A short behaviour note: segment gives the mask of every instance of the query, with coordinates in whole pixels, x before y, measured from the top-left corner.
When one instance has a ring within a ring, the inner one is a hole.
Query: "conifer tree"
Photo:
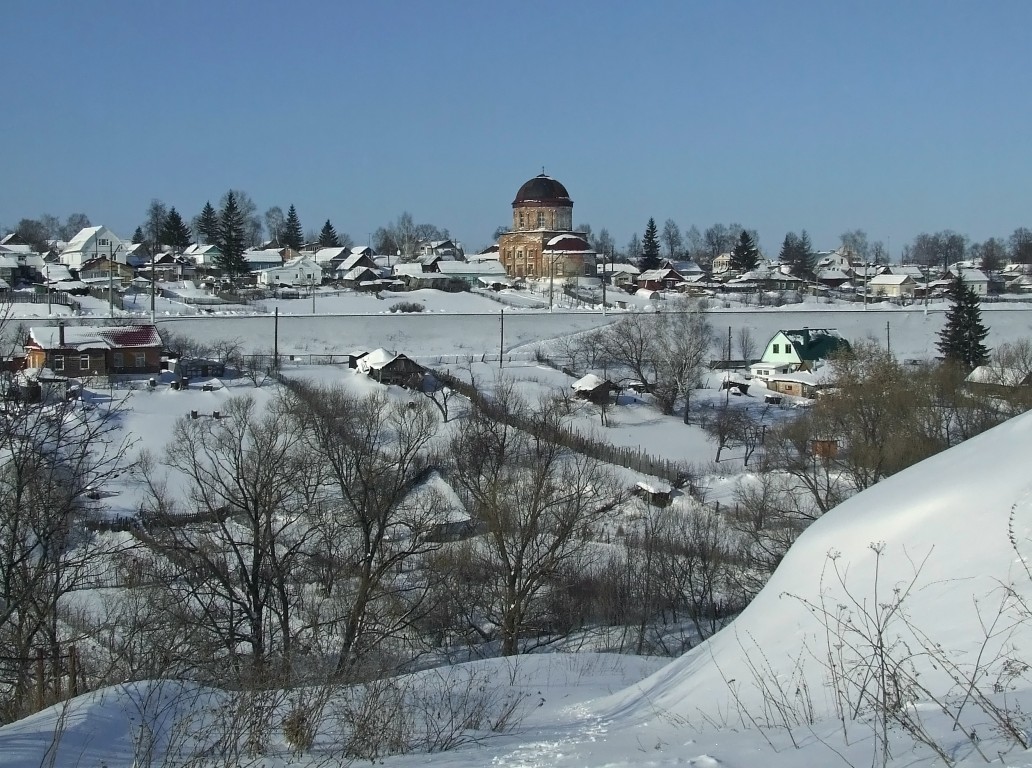
[[[197,239],[204,244],[211,245],[220,246],[220,219],[218,214],[209,201],[207,201],[200,215],[195,219],[194,228]]]
[[[328,218],[321,231],[318,241],[320,248],[332,248],[341,246],[340,240],[334,227]]]
[[[191,232],[174,206],[169,211],[164,222],[161,232],[161,242],[168,245],[172,246],[176,252],[180,252],[190,245],[191,239]]]
[[[639,266],[642,271],[660,268],[660,244],[658,234],[658,229],[654,219],[650,217],[645,232],[641,245],[642,253]]]
[[[800,276],[800,272],[799,255],[800,251],[799,244],[799,236],[792,232],[788,232],[785,236],[779,255],[779,259],[782,264],[788,267],[791,273],[796,276]]]
[[[733,249],[731,255],[731,268],[741,272],[746,272],[756,268],[759,262],[759,251],[754,241],[749,232],[743,229],[739,238],[738,242]]]
[[[798,276],[809,279],[814,279],[816,270],[816,256],[814,251],[807,231],[803,229],[800,234],[798,244],[798,262],[801,270],[798,274]]]
[[[940,332],[937,347],[944,358],[970,370],[988,361],[989,351],[982,343],[988,334],[988,329],[982,324],[978,297],[974,290],[964,282],[959,270],[947,290],[947,294],[952,304],[946,315],[946,324]]]
[[[248,272],[247,264],[243,257],[246,239],[246,219],[244,214],[237,205],[235,194],[232,190],[227,195],[225,204],[219,217],[218,244],[222,255],[216,258],[216,265],[227,275],[231,277]]]
[[[294,205],[291,204],[288,211],[280,237],[280,241],[282,245],[293,249],[298,252],[304,244],[304,236],[302,227]]]
[[[145,242],[145,237],[141,226],[138,226],[134,232],[132,239],[132,244],[141,244]]]

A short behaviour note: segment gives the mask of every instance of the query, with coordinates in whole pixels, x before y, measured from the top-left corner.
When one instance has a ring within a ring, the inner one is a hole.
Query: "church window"
[[[519,223],[518,225],[520,229],[524,229],[524,213],[520,210],[518,217]]]
[[[542,212],[538,212],[538,222],[537,224],[538,228],[545,228],[545,214],[542,210]]]

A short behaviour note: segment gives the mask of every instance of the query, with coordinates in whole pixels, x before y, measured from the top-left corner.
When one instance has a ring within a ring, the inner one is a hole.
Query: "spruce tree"
[[[795,274],[806,279],[814,279],[816,270],[816,255],[814,251],[807,231],[805,229],[801,231],[798,242],[798,261],[800,265],[800,272]]]
[[[302,227],[294,205],[291,204],[288,211],[280,237],[281,244],[298,252],[302,247],[304,243],[304,236]]]
[[[788,232],[785,236],[779,255],[779,259],[782,264],[788,267],[791,274],[797,276],[801,276],[799,238],[794,232]]]
[[[738,242],[733,249],[731,255],[731,269],[743,272],[747,272],[756,268],[759,262],[759,252],[757,247],[750,234],[746,230],[742,230]]]
[[[191,232],[174,206],[169,211],[165,219],[161,232],[161,239],[162,243],[172,246],[176,252],[181,252],[191,243]]]
[[[645,232],[641,245],[642,253],[639,266],[642,271],[660,268],[660,244],[658,234],[658,229],[654,219],[650,217]]]
[[[946,315],[946,323],[939,335],[937,347],[944,358],[961,366],[970,371],[988,361],[989,351],[982,343],[988,334],[988,329],[982,324],[979,305],[979,298],[972,288],[965,283],[959,271],[954,277],[947,291],[951,306]]]
[[[216,258],[216,264],[226,275],[231,277],[244,274],[248,271],[248,266],[243,257],[246,239],[246,219],[236,202],[235,195],[232,190],[227,195],[225,204],[220,214],[218,234],[221,256]]]
[[[142,227],[138,226],[134,232],[132,239],[132,244],[141,244],[145,242],[145,237],[143,232]]]
[[[195,221],[195,234],[198,240],[205,244],[221,247],[220,234],[220,219],[218,214],[209,201],[207,201],[201,213]]]
[[[335,229],[329,219],[325,223],[321,231],[318,241],[320,248],[332,248],[341,246],[340,240]]]

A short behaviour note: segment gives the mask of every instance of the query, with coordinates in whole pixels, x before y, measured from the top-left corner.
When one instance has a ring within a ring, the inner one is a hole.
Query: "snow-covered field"
[[[385,758],[380,764],[396,766],[643,766],[748,767],[985,764],[1032,767],[1032,754],[1003,736],[991,707],[1011,711],[1017,733],[1031,733],[1032,690],[1025,663],[1032,648],[1032,613],[1022,607],[1032,596],[1028,559],[1032,554],[1032,484],[1026,467],[1032,447],[1032,414],[1026,414],[878,484],[826,514],[799,539],[762,593],[729,628],[673,662],[630,656],[588,654],[521,656],[515,673],[509,660],[476,661],[464,669],[500,687],[512,684],[526,697],[520,728],[449,753]],[[481,381],[510,376],[529,394],[567,387],[571,378],[533,363],[530,354],[540,343],[611,323],[620,313],[516,309],[502,306],[481,296],[424,291],[418,298],[427,312],[405,316],[387,311],[395,297],[318,297],[314,316],[309,299],[279,301],[278,340],[282,354],[338,353],[384,346],[418,357],[511,353],[512,361],[473,363],[469,369]],[[134,766],[141,725],[128,703],[141,697],[116,688],[92,693],[0,729],[0,765]],[[875,338],[903,358],[932,358],[946,305],[906,309],[810,304],[801,307],[714,309],[709,318],[722,338],[748,327],[760,347],[780,328],[835,328],[848,339]],[[939,754],[890,723],[883,741],[871,727],[873,711],[848,724],[836,716],[841,706],[858,696],[847,680],[872,656],[870,619],[881,615],[882,647],[912,682],[900,695],[899,709],[943,750]],[[575,423],[612,442],[699,464],[710,462],[716,449],[699,430],[629,399],[611,413],[608,428],[586,407]],[[175,420],[194,410],[207,415],[232,394],[257,391],[238,379],[211,391],[135,390],[121,420],[140,448],[159,451]],[[275,320],[271,314],[179,316],[159,315],[160,326],[202,341],[235,337],[250,351],[272,350]],[[990,347],[1032,336],[1032,305],[983,305]],[[343,367],[288,366],[286,373],[335,383],[355,376]],[[130,476],[111,501],[113,511],[130,511],[139,500]],[[962,681],[974,676],[991,695],[985,704],[964,696]],[[292,755],[286,747],[268,765],[317,765],[317,759]],[[934,702],[953,712],[965,702],[955,723]],[[713,380],[703,399],[719,397]],[[274,390],[267,384],[256,395],[267,399]]]

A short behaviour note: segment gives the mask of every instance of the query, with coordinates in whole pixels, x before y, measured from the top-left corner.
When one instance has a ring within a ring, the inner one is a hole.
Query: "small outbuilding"
[[[588,374],[571,384],[576,396],[597,404],[608,402],[614,392],[618,393],[621,389],[617,384],[593,374]]]

